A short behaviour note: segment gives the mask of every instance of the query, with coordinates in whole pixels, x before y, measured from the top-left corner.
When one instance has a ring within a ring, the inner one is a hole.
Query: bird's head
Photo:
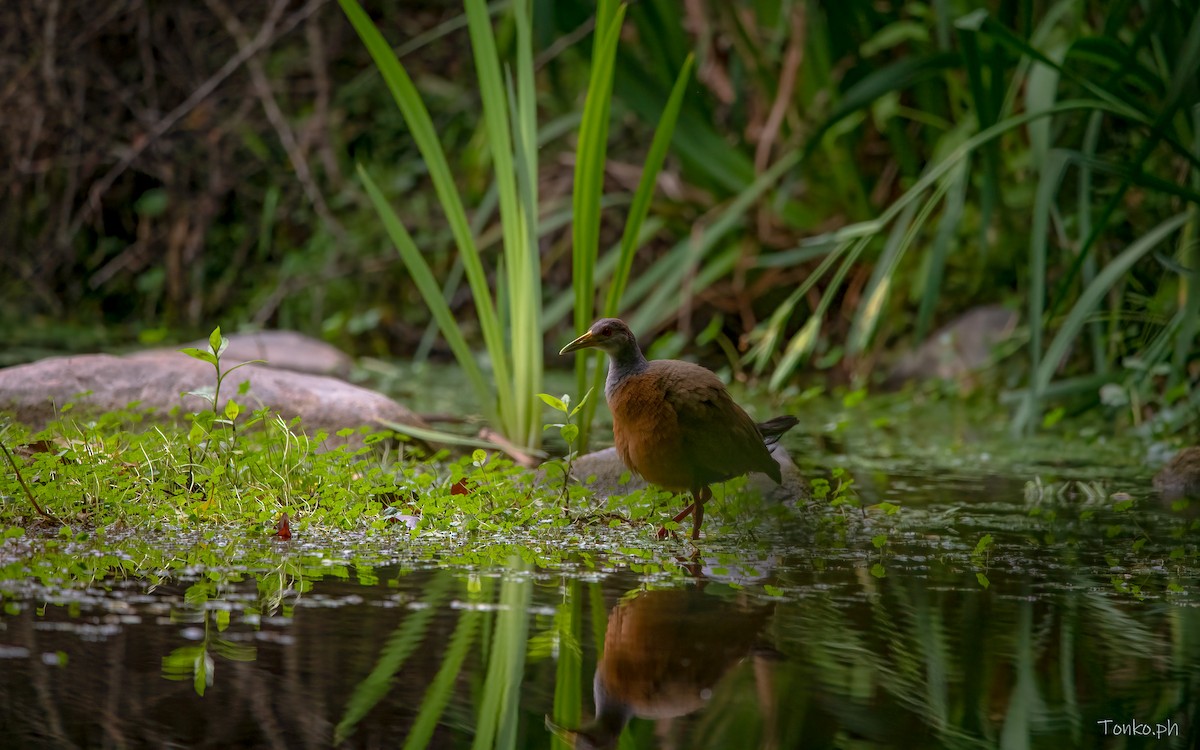
[[[567,345],[560,351],[560,355],[586,348],[597,348],[612,356],[629,348],[637,349],[637,342],[631,330],[623,321],[613,318],[603,318],[592,324],[588,331]]]

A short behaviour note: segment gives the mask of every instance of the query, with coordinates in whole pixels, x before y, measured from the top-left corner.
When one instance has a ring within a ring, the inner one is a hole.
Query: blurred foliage
[[[806,362],[861,383],[878,371],[884,350],[922,340],[934,325],[980,303],[999,302],[1022,311],[1021,352],[1013,360],[1021,426],[1038,425],[1043,411],[1068,396],[1072,409],[1103,403],[1137,423],[1162,412],[1167,432],[1195,423],[1200,250],[1195,238],[1200,156],[1200,7],[1199,3],[995,2],[983,10],[963,0],[916,3],[644,0],[630,5],[616,63],[600,249],[620,241],[624,210],[635,189],[651,134],[687,55],[696,55],[696,81],[685,98],[647,226],[653,232],[636,255],[622,310],[642,335],[677,328],[663,343],[668,353],[697,336],[735,369],[749,364],[786,389]],[[101,10],[70,0],[59,5],[1,9],[0,174],[9,191],[0,213],[0,324],[12,341],[31,347],[105,326],[73,343],[111,345],[139,336],[194,335],[202,322],[306,329],[361,352],[426,355],[438,346],[427,311],[352,175],[353,163],[366,163],[429,263],[466,335],[477,337],[471,298],[424,166],[369,57],[336,7],[321,1],[282,0],[232,11],[219,0],[158,5],[136,0]],[[412,76],[430,112],[485,256],[496,253],[501,235],[462,6],[451,1],[380,2],[363,5]],[[572,0],[533,0],[532,9],[539,131],[538,196],[543,290],[549,325],[570,307],[572,129],[589,79],[594,4]],[[505,3],[495,3],[498,46],[507,60],[517,36]]]

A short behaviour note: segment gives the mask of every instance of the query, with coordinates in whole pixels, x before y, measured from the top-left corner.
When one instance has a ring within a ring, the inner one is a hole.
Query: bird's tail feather
[[[763,439],[764,445],[769,448],[777,443],[784,434],[797,424],[799,420],[793,416],[789,415],[781,415],[758,424],[756,426]]]

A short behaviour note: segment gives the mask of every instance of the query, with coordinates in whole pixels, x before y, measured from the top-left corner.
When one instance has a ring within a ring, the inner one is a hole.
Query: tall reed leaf
[[[491,646],[488,653],[488,666],[484,682],[475,735],[471,750],[490,750],[494,748],[515,748],[516,742],[520,689],[524,668],[530,615],[528,610],[532,592],[532,583],[523,563],[514,558],[501,585],[500,606],[496,614]]]
[[[525,447],[537,447],[541,437],[537,394],[542,390],[541,301],[540,267],[537,244],[537,136],[530,0],[512,2],[517,40],[515,83],[504,78],[487,5],[483,0],[464,0],[483,110],[484,131],[494,170],[504,250],[500,266],[507,319],[502,322],[471,227],[429,114],[405,69],[356,0],[338,0],[367,47],[394,98],[423,157],[458,248],[460,261],[471,289],[495,387],[490,389],[424,260],[375,184],[360,170],[374,204],[442,332],[471,381],[490,420],[510,439]]]
[[[455,356],[461,364],[491,419],[497,416],[490,408],[494,403],[491,397],[491,391],[438,285],[426,261],[382,192],[364,167],[360,164],[357,171],[377,212],[382,220],[386,231],[397,249]]]
[[[590,79],[578,138],[573,187],[573,217],[572,236],[573,284],[575,291],[575,326],[577,334],[581,334],[593,322],[595,299],[594,270],[598,253],[601,200],[602,196],[615,56],[626,7],[624,3],[611,12],[612,3],[602,2],[598,9]],[[589,354],[582,353],[576,357],[577,393],[586,393]],[[581,437],[581,446],[586,447],[586,431]],[[590,424],[585,418],[581,424]]]
[[[677,121],[694,63],[694,55],[688,54],[656,127],[639,182],[633,197],[622,235],[617,263],[606,297],[603,312],[604,317],[618,316],[622,301],[631,271],[634,254],[643,239],[642,232],[659,176],[674,134]],[[586,447],[597,400],[593,398],[586,403],[580,420],[581,430],[581,444]],[[593,392],[601,393],[606,362],[601,358],[596,358],[596,368],[592,386]]]
[[[347,702],[345,712],[334,731],[335,743],[340,744],[352,734],[357,725],[390,691],[393,679],[407,660],[416,650],[425,638],[434,615],[440,608],[448,596],[454,582],[453,576],[445,571],[441,571],[431,580],[424,590],[423,603],[427,606],[417,610],[411,610],[382,647],[378,661],[370,673],[355,688]]]
[[[524,203],[517,187],[519,166],[525,188],[524,195],[536,201],[536,189],[530,187],[531,175],[536,175],[536,123],[525,121],[533,118],[532,102],[534,98],[528,0],[517,0],[513,5],[518,33],[518,49],[527,48],[518,58],[518,85],[529,89],[519,91],[516,98],[530,102],[523,108],[510,100],[500,74],[500,63],[487,7],[483,0],[466,0],[465,4],[484,113],[485,129],[494,168],[499,197],[509,309],[509,333],[512,349],[513,382],[507,388],[507,350],[499,352],[502,362],[498,367],[499,410],[506,435],[523,445],[535,445],[541,433],[532,422],[541,411],[534,407],[541,380],[540,289],[536,244],[530,244],[530,229],[536,234],[536,204]],[[521,164],[514,165],[514,131],[520,142]],[[516,127],[510,130],[510,105],[517,114],[513,119]],[[489,344],[489,354],[496,355]]]
[[[1027,432],[1035,426],[1041,415],[1041,399],[1063,359],[1106,293],[1139,261],[1188,221],[1191,212],[1184,211],[1166,220],[1140,238],[1103,268],[1092,283],[1086,287],[1066,317],[1033,375],[1031,385],[1014,419],[1013,428],[1017,433]]]
[[[468,609],[460,614],[458,623],[448,645],[437,673],[427,688],[419,710],[403,746],[403,750],[419,750],[428,747],[440,718],[449,702],[469,652],[474,642],[479,623],[484,615],[480,610]]]

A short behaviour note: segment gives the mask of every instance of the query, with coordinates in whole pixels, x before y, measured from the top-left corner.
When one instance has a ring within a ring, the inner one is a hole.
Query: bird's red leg
[[[694,493],[695,500],[693,504],[694,509],[693,522],[693,529],[692,540],[698,540],[700,535],[700,530],[702,525],[704,512],[703,508],[704,504],[712,495],[711,491],[707,486],[702,488],[699,492]]]
[[[696,507],[695,501],[690,504],[682,511],[672,518],[672,522],[679,523],[693,513]],[[657,533],[658,539],[665,539],[670,532],[665,526],[660,528]]]
[[[694,502],[688,505],[685,509],[671,519],[675,522],[679,523],[693,513],[696,508],[696,504]]]

